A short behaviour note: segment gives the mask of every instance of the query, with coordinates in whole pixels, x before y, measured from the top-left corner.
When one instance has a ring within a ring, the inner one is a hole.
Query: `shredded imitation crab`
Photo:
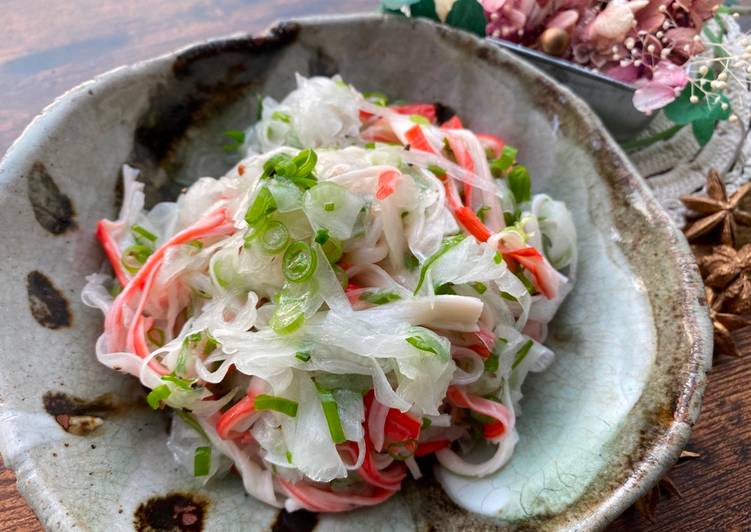
[[[440,466],[465,476],[485,476],[501,468],[513,452],[522,382],[530,371],[542,371],[554,356],[543,344],[549,322],[572,285],[576,261],[575,229],[565,205],[543,194],[531,195],[530,175],[501,137],[469,131],[457,115],[441,122],[434,104],[389,105],[384,94],[359,92],[338,78],[297,78],[298,88],[280,102],[265,98],[258,122],[246,131],[226,132],[242,158],[222,179],[200,178],[177,199],[144,211],[144,194],[136,169],[124,167],[125,200],[117,221],[100,220],[96,233],[115,275],[92,274],[82,298],[105,313],[104,331],[96,346],[98,359],[107,366],[136,376],[151,390],[146,399],[154,409],[168,407],[175,412],[168,445],[177,460],[193,474],[206,480],[236,467],[249,494],[271,505],[333,513],[380,503],[398,491],[406,476],[420,477],[419,457],[435,456]],[[483,462],[470,459],[485,447]]]

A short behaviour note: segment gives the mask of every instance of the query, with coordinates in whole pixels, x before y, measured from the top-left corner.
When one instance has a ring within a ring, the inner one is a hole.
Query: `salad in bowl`
[[[576,271],[576,232],[567,206],[544,194],[532,194],[530,173],[517,160],[517,150],[494,134],[471,131],[448,109],[437,104],[390,102],[384,94],[360,92],[339,78],[297,76],[297,88],[279,102],[264,97],[256,123],[244,131],[230,131],[228,148],[244,155],[223,178],[200,178],[176,199],[144,210],[145,196],[135,168],[123,167],[124,199],[118,220],[100,220],[96,233],[112,268],[91,275],[81,297],[105,314],[104,330],[95,347],[98,360],[106,366],[136,376],[147,389],[149,406],[174,410],[168,445],[176,460],[205,481],[234,467],[250,495],[275,507],[337,513],[383,502],[399,490],[406,476],[421,477],[422,457],[434,456],[440,467],[467,477],[485,477],[506,465],[519,439],[515,427],[526,375],[546,369],[555,354],[544,346],[548,324],[573,285]]]

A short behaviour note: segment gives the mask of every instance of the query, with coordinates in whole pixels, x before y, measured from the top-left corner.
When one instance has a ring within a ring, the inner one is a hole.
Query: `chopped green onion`
[[[534,343],[533,340],[530,339],[520,348],[516,355],[512,365],[512,370],[517,368],[517,367],[524,359],[527,355]]]
[[[295,355],[296,358],[304,362],[306,362],[310,360],[311,356],[309,353],[305,352],[297,352]]]
[[[319,229],[316,233],[314,238],[315,242],[322,245],[326,243],[329,239],[329,231],[326,229]]]
[[[201,476],[206,476],[209,474],[211,467],[211,447],[199,447],[195,449],[194,460],[194,476],[198,477]]]
[[[425,430],[431,426],[432,424],[432,422],[430,418],[424,417],[422,419],[421,430]]]
[[[290,451],[286,451],[285,455],[288,463],[291,464],[292,464],[292,456],[293,456],[291,452]]]
[[[530,200],[531,196],[531,179],[525,166],[521,165],[516,165],[511,171],[508,176],[508,183],[509,187],[516,199],[517,203],[523,203]]]
[[[497,251],[496,252],[493,259],[496,264],[500,264],[503,260],[503,257],[501,253]]]
[[[275,313],[269,322],[275,333],[281,336],[290,334],[298,329],[305,322],[304,314],[302,313],[291,315],[286,315],[282,317]]]
[[[511,301],[518,301],[516,297],[507,292],[503,291],[501,291],[500,294],[502,298]]]
[[[409,329],[410,336],[409,336],[404,340],[417,349],[423,351],[437,355],[442,359],[447,360],[449,355],[446,348],[438,339],[439,337],[431,331],[423,327],[415,326]]]
[[[367,101],[379,106],[386,107],[388,104],[388,99],[386,95],[381,92],[374,91],[370,92],[364,92],[363,95]]]
[[[165,343],[166,337],[164,330],[154,327],[148,331],[147,335],[147,339],[153,344],[158,347],[162,347]]]
[[[249,208],[245,216],[245,219],[248,225],[252,227],[276,209],[276,204],[273,196],[267,187],[263,186],[258,192],[254,201]]]
[[[199,251],[203,250],[204,245],[202,241],[200,240],[192,240],[186,243],[186,245],[188,245],[194,248]]]
[[[445,177],[447,173],[445,169],[439,166],[434,164],[430,164],[427,169],[441,179]]]
[[[176,413],[182,420],[184,423],[197,432],[207,440],[209,440],[208,436],[201,426],[192,414],[188,412],[181,410],[177,410]]]
[[[515,213],[508,212],[504,212],[504,219],[506,226],[512,226],[517,220],[517,218]]]
[[[153,389],[149,393],[146,398],[147,402],[151,408],[155,410],[159,408],[164,400],[165,401],[171,394],[171,391],[168,385],[162,384]]]
[[[534,295],[537,291],[531,281],[524,275],[523,271],[520,270],[514,273],[516,276],[522,283],[530,294]]]
[[[224,131],[224,135],[228,138],[240,144],[245,143],[245,133],[241,130],[228,130]]]
[[[414,123],[422,125],[430,125],[431,123],[427,118],[421,115],[417,114],[413,114],[409,116],[409,119]]]
[[[481,282],[472,282],[468,284],[474,289],[474,290],[480,294],[484,294],[485,293],[487,289],[487,285]]]
[[[334,238],[330,238],[321,246],[324,253],[330,263],[334,264],[340,260],[343,254],[343,247],[341,241]]]
[[[207,339],[203,351],[203,355],[207,355],[211,353],[219,346],[219,342],[213,337],[207,333]]]
[[[448,282],[443,284],[442,284],[435,289],[435,295],[456,295],[456,292],[453,287],[453,283]]]
[[[408,251],[405,255],[404,260],[405,268],[409,271],[413,271],[419,267],[419,261],[415,255]]]
[[[272,120],[277,120],[286,123],[290,123],[291,119],[290,115],[281,111],[274,111],[271,116]]]
[[[486,212],[490,211],[490,207],[483,205],[478,209],[476,213],[479,219],[483,222],[485,222],[485,216]]]
[[[317,266],[317,256],[308,244],[302,241],[296,241],[289,245],[284,254],[283,261],[283,273],[286,279],[292,282],[302,282],[307,280],[315,273]]]
[[[272,410],[286,415],[290,417],[295,417],[297,413],[298,403],[295,401],[280,397],[263,394],[257,396],[255,399],[254,406],[256,410]]]
[[[115,298],[122,292],[123,288],[117,280],[115,280],[111,289],[110,290],[110,295],[114,298]]]
[[[125,249],[121,258],[121,264],[131,273],[136,273],[145,263],[153,252],[151,248],[140,244],[135,244]]]
[[[316,386],[330,433],[332,439],[335,444],[345,443],[346,439],[342,426],[337,404],[331,391],[323,387],[316,383]]]
[[[279,169],[283,168],[293,159],[288,153],[278,153],[265,161],[263,167],[264,171],[260,178],[263,179],[270,177],[277,173]]]
[[[371,292],[365,292],[360,294],[359,298],[364,301],[376,305],[380,305],[387,304],[391,302],[396,301],[401,299],[400,295],[394,292],[386,291],[375,291]]]
[[[131,227],[131,231],[137,235],[146,239],[152,242],[156,242],[159,237],[141,226],[136,224]]]
[[[415,296],[418,293],[424,282],[429,269],[438,259],[464,240],[465,235],[454,235],[456,236],[449,237],[444,240],[438,250],[425,261],[422,266],[417,286],[414,291]]]
[[[307,149],[300,151],[298,155],[293,158],[292,161],[296,166],[296,173],[293,177],[305,178],[309,176],[313,171],[317,163],[317,153],[308,147]]]
[[[333,202],[325,202],[323,205],[324,210],[328,212],[331,212],[335,210],[336,206],[337,205]]]
[[[168,382],[172,382],[174,384],[178,387],[187,391],[191,391],[194,389],[192,385],[195,381],[181,378],[173,374],[168,375],[161,376],[161,380]]]
[[[364,145],[364,148],[370,150],[374,150],[376,146],[377,145],[373,142],[369,142]]]
[[[289,232],[286,226],[282,223],[273,219],[266,226],[260,238],[260,244],[263,251],[269,254],[275,254],[284,250],[289,242]]]
[[[504,146],[501,155],[490,163],[490,168],[492,173],[495,177],[499,177],[512,166],[516,158],[517,153],[517,149],[510,146]]]
[[[499,367],[499,354],[493,350],[490,355],[484,362],[484,371],[492,373],[497,371]]]

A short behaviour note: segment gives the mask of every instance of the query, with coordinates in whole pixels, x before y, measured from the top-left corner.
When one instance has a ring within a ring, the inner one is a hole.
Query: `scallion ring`
[[[277,254],[285,249],[289,241],[289,232],[286,226],[282,223],[273,219],[266,226],[260,238],[260,244],[264,252],[271,254]]]
[[[310,278],[315,273],[317,266],[317,257],[315,253],[307,243],[302,241],[296,241],[289,245],[284,254],[283,261],[283,273],[286,279],[292,282],[303,282]]]

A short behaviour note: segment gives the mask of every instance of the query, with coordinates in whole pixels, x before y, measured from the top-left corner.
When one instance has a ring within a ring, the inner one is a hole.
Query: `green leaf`
[[[401,299],[400,295],[394,292],[382,290],[377,291],[365,292],[360,295],[360,299],[366,302],[376,305],[381,305],[390,303]]]
[[[517,203],[523,203],[531,199],[531,179],[525,166],[521,165],[516,165],[511,171],[508,176],[508,185],[516,199]]]
[[[676,100],[672,102],[664,108],[665,115],[672,121],[677,124],[682,125],[692,123],[698,120],[725,120],[731,115],[731,107],[728,98],[724,95],[715,96],[715,95],[707,97],[695,90],[693,94],[700,99],[695,103],[691,103],[692,90],[691,85],[687,85]],[[714,74],[708,73],[707,79],[712,79]],[[726,104],[726,109],[722,109],[722,104]]]
[[[205,476],[209,474],[211,466],[211,447],[197,447],[194,456],[194,476],[198,477],[201,476]]]
[[[518,351],[513,362],[512,366],[512,370],[517,368],[525,358],[530,350],[534,343],[533,340],[528,340]]]
[[[717,121],[712,119],[705,119],[703,120],[697,120],[692,123],[692,130],[695,137],[700,146],[706,145],[712,137],[716,126]]]
[[[162,402],[166,400],[170,396],[171,392],[170,388],[166,384],[162,384],[153,389],[146,397],[147,402],[151,408],[155,410],[161,407]]]
[[[410,11],[412,17],[423,17],[431,19],[435,21],[439,21],[434,0],[420,0],[411,6]]]
[[[483,8],[477,0],[457,0],[453,5],[446,19],[446,24],[458,28],[463,29],[482,37],[485,37],[485,28],[487,23]]]

